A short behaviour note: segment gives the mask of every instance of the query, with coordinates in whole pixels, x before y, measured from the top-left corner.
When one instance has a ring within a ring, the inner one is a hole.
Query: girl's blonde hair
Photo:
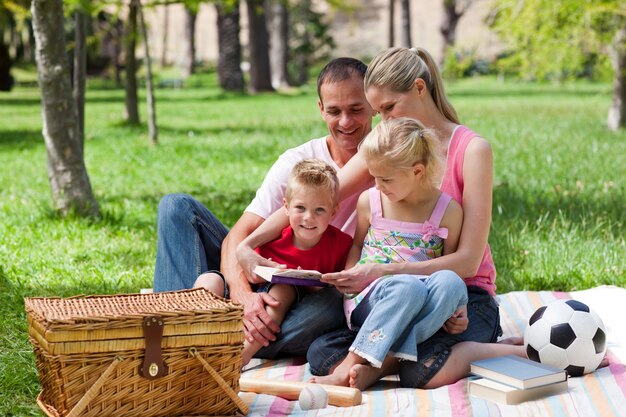
[[[431,55],[424,48],[414,48],[394,47],[380,52],[369,65],[365,75],[364,84],[365,90],[372,86],[385,87],[397,92],[406,92],[411,89],[416,79],[421,78],[425,83],[436,106],[447,119],[455,123],[460,124],[456,111],[445,95],[442,78],[437,66]]]
[[[306,159],[299,162],[293,167],[288,180],[285,193],[285,199],[288,203],[293,196],[294,190],[299,187],[306,186],[320,187],[326,189],[330,195],[334,205],[338,204],[338,193],[339,183],[336,170],[326,162],[318,159]]]
[[[397,118],[380,122],[367,136],[360,145],[359,150],[367,163],[373,162],[380,163],[395,169],[411,169],[418,163],[423,165],[425,169],[424,178],[434,186],[438,188],[442,176],[443,160],[440,150],[440,144],[433,132],[425,128],[419,121],[409,118]]]

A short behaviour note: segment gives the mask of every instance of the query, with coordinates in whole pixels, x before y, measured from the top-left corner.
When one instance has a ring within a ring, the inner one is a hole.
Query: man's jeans
[[[191,196],[184,194],[171,194],[163,197],[159,205],[158,216],[158,242],[154,281],[154,290],[158,292],[191,288],[199,274],[207,271],[220,269],[221,245],[229,230],[211,212]],[[309,293],[298,303],[294,305],[285,318],[275,341],[260,350],[255,356],[261,358],[273,358],[279,356],[305,356],[309,345],[319,336],[327,332],[346,326],[343,315],[342,296],[333,288],[325,288],[320,291]]]
[[[170,194],[163,197],[158,207],[158,240],[154,280],[154,291],[158,292],[178,290],[192,288],[197,277],[203,272],[220,269],[221,245],[229,230],[206,208],[191,196],[184,194]]]

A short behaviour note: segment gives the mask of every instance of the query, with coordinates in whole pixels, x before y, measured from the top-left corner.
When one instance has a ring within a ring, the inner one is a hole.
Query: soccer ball
[[[600,317],[585,304],[575,300],[557,300],[537,309],[530,318],[524,334],[524,344],[528,357],[532,360],[557,367],[566,370],[570,376],[579,376],[593,371],[598,367],[606,352],[606,333],[604,325]]]

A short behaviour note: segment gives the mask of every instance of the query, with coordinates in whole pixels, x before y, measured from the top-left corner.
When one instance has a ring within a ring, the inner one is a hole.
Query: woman
[[[487,242],[491,216],[493,177],[493,156],[489,143],[464,126],[460,125],[456,112],[445,96],[441,76],[431,56],[424,49],[390,48],[377,55],[369,66],[364,80],[366,97],[372,108],[380,113],[383,119],[406,117],[418,119],[428,128],[435,132],[446,159],[446,169],[440,189],[453,197],[463,207],[464,219],[457,251],[451,254],[418,263],[357,265],[349,270],[325,275],[323,279],[345,293],[357,293],[380,276],[399,274],[429,275],[440,270],[452,270],[465,280],[469,300],[466,313],[463,309],[449,319],[442,329],[418,347],[419,362],[400,362],[399,372],[402,386],[432,388],[455,382],[469,373],[469,363],[474,360],[505,354],[525,355],[522,346],[510,344],[479,344],[475,342],[495,342],[501,333],[498,306],[494,299],[496,271]],[[257,257],[250,249],[276,236],[285,220],[283,215],[273,216],[237,249],[240,262],[247,268],[268,261]],[[371,180],[363,157],[358,154],[339,172],[341,197],[365,188]]]

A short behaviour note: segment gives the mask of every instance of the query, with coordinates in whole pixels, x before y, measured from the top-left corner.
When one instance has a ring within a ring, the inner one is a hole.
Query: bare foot
[[[332,371],[329,375],[312,377],[309,382],[322,384],[326,384],[340,386],[349,386],[349,373],[350,369],[349,364],[344,361]]]
[[[359,364],[352,366],[349,372],[349,386],[360,390],[364,390],[368,388],[379,380],[383,375],[382,368],[376,368],[370,365],[362,364]]]
[[[523,337],[519,336],[512,336],[498,341],[498,343],[508,344],[513,345],[523,345],[524,341]]]

